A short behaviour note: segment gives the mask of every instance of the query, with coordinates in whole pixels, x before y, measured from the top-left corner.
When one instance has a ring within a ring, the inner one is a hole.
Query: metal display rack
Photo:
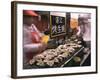
[[[61,65],[61,67],[65,67],[63,66],[65,65],[71,60],[85,48],[83,47],[81,48],[75,53],[67,60],[64,62],[65,63]]]

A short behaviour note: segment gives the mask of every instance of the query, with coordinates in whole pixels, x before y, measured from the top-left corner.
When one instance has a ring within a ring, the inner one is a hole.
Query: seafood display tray
[[[54,64],[54,65],[50,67],[51,66],[40,66],[34,65],[36,64],[30,65],[28,63],[27,67],[28,65],[27,69],[31,69],[36,68],[34,69],[43,68],[52,68],[63,67],[75,57],[76,55],[81,53],[81,51],[85,48],[83,47],[79,48],[77,48],[74,53],[70,53],[70,56],[67,57],[61,61],[57,64]]]

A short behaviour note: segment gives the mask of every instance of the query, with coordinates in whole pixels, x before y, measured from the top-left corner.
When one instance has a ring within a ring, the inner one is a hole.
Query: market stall
[[[79,18],[77,13],[74,13],[70,14],[72,13],[56,12],[50,12],[49,15],[50,15],[49,20],[50,18],[50,25],[48,29],[50,30],[46,30],[49,32],[45,32],[44,30],[44,34],[45,34],[42,38],[42,42],[46,44],[47,46],[45,50],[36,54],[37,55],[32,56],[33,58],[29,60],[24,68],[50,68],[63,67],[67,67],[71,66],[69,67],[79,66],[83,66],[86,60],[87,60],[90,55],[91,51],[90,53],[90,48],[86,48],[88,47],[84,46],[84,42],[82,38],[80,37],[82,36],[77,36],[77,30],[76,30],[79,24],[79,19],[77,18]],[[89,58],[88,63],[85,64],[86,66],[90,65],[90,60]]]

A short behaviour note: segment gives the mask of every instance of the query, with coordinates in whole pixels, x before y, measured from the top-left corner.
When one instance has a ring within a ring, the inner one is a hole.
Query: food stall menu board
[[[51,15],[50,17],[50,21],[51,33],[50,31],[51,35],[51,39],[53,37],[62,36],[60,35],[65,35],[66,33],[66,28],[65,21],[65,17],[57,16]]]

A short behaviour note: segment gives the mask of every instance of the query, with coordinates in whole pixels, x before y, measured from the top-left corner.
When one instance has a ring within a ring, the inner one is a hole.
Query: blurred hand
[[[33,43],[40,43],[41,42],[41,38],[37,32],[33,32],[31,33],[32,35],[32,39]]]

